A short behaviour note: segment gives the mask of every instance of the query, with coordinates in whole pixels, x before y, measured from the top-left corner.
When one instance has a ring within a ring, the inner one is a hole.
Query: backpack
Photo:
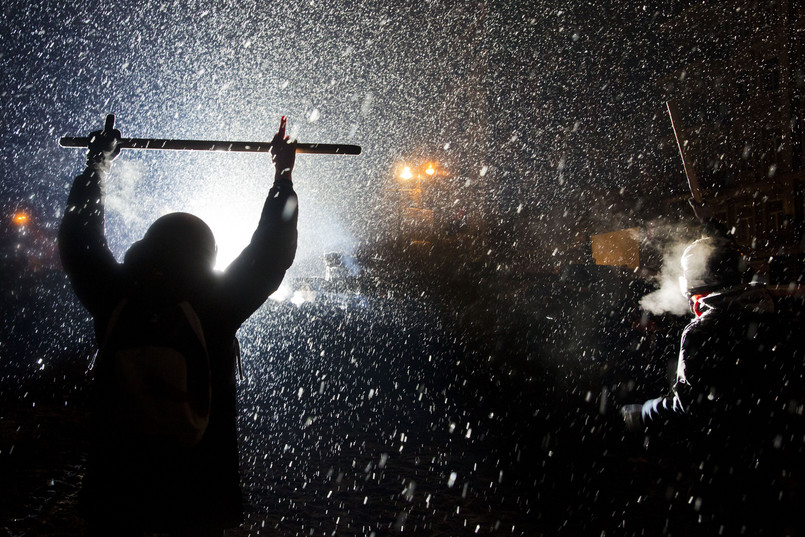
[[[101,396],[99,411],[103,413],[108,433],[187,447],[196,445],[202,438],[209,422],[211,393],[209,356],[200,320],[189,302],[140,298],[121,301],[111,315],[97,362],[97,375]]]

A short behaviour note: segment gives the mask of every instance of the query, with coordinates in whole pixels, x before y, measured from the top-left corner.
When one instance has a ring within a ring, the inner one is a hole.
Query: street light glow
[[[409,166],[405,166],[402,170],[400,174],[400,177],[405,180],[410,180],[413,176],[412,172]]]
[[[425,172],[427,175],[431,176],[435,174],[435,169],[433,164],[428,164],[426,169]]]
[[[12,220],[15,225],[20,226],[24,226],[29,223],[29,216],[25,212],[17,211],[13,216]]]

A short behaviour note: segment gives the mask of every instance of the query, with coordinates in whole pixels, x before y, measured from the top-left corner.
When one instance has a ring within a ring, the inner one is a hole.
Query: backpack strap
[[[194,331],[203,345],[205,352],[208,352],[207,345],[203,333],[200,320],[191,305],[188,302],[184,301],[179,303],[179,305]],[[242,365],[242,357],[241,346],[236,336],[234,339],[234,347],[240,380],[244,380]]]
[[[208,352],[206,341],[203,332],[200,319],[190,304],[186,301],[181,301],[178,305],[184,314],[194,332],[201,342],[205,351]]]
[[[105,330],[103,342],[100,347],[96,352],[90,364],[90,371],[95,367],[98,357],[107,348],[111,334],[119,318],[121,313],[128,301],[124,297],[117,305],[111,314]],[[206,354],[208,351],[206,341],[203,332],[200,319],[190,304],[186,301],[182,301],[178,305],[188,321],[193,331],[200,341]],[[240,348],[238,344],[237,349],[238,360],[240,368]]]
[[[90,363],[89,368],[90,371],[94,369],[97,363],[98,358],[104,352],[108,345],[111,333],[119,318],[121,313],[127,302],[127,299],[123,298],[116,306],[113,310],[107,323],[102,344],[96,351]]]
[[[242,366],[242,358],[241,347],[238,339],[235,336],[234,340],[234,344],[237,361],[239,377],[242,382],[244,378]]]

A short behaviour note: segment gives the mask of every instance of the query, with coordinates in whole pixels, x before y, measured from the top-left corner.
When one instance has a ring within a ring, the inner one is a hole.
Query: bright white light
[[[125,160],[116,168],[110,181],[106,201],[110,216],[107,232],[117,257],[121,258],[130,244],[141,238],[150,224],[160,216],[176,211],[192,213],[202,219],[212,229],[218,249],[215,270],[224,270],[247,246],[258,224],[266,197],[272,185],[273,171],[269,156],[264,154],[236,154],[209,152],[177,152],[172,160],[136,161],[137,166],[125,166]],[[324,269],[322,257],[324,252],[336,251],[350,253],[354,247],[355,240],[339,219],[324,190],[333,172],[325,167],[310,168],[305,156],[297,164],[300,173],[297,188],[304,211],[299,220],[299,246],[291,274],[286,274],[288,281],[301,275],[322,276]],[[318,157],[308,157],[314,163]],[[316,185],[312,193],[310,185]],[[313,299],[305,296],[305,302]]]
[[[278,289],[269,297],[272,300],[279,302],[283,302],[289,299],[291,295],[291,288],[283,282]]]
[[[400,177],[405,180],[410,180],[413,176],[413,175],[410,168],[411,167],[405,166],[401,172]]]
[[[290,300],[296,307],[300,306],[307,301],[305,297],[305,294],[300,291],[296,291],[293,295]]]
[[[240,253],[248,244],[256,226],[257,220],[251,221],[246,218],[239,218],[235,215],[210,215],[204,216],[204,211],[199,211],[199,215],[212,228],[218,248],[215,269],[220,270],[225,269]]]
[[[189,211],[204,220],[211,228],[215,237],[218,249],[215,268],[219,270],[225,269],[240,253],[248,244],[258,224],[265,196],[270,185],[266,183],[266,173],[252,172],[244,170],[228,177],[217,178],[206,183],[203,191],[193,195]]]

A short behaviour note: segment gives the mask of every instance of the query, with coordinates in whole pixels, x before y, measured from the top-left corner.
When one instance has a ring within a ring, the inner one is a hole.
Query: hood
[[[211,230],[201,219],[187,213],[171,213],[158,219],[150,226],[143,239],[134,243],[125,254],[123,265],[127,275],[134,286],[141,289],[152,289],[184,295],[192,294],[204,286],[212,274],[216,251],[215,241]]]

